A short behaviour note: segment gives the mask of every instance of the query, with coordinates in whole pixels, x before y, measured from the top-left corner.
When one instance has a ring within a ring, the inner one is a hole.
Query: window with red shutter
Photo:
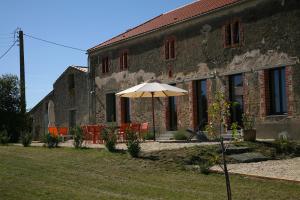
[[[237,21],[235,22],[234,23],[232,28],[233,36],[233,44],[239,44],[240,38],[240,29],[239,22]]]
[[[103,57],[102,60],[102,73],[104,74],[109,72],[109,64],[108,57]]]
[[[175,58],[175,39],[171,38],[172,39],[167,39],[165,42],[165,59],[167,60]]]
[[[124,70],[128,69],[128,53],[127,51],[123,51],[120,55],[120,69],[121,71]]]
[[[231,24],[227,24],[226,26],[225,24],[225,46],[227,47],[231,45]]]
[[[234,21],[225,25],[224,28],[224,44],[225,48],[230,47],[234,47],[240,44],[241,44],[241,30],[240,22],[241,21],[237,20],[235,21]]]

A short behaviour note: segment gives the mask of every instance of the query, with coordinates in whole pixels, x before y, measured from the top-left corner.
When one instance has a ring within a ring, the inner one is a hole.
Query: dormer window
[[[127,51],[123,51],[120,56],[120,68],[121,72],[123,70],[127,70],[128,68],[128,53]]]
[[[105,57],[103,57],[102,60],[102,73],[105,74],[109,72],[109,61],[107,56]]]
[[[165,59],[167,60],[176,58],[175,57],[175,40],[174,38],[170,38],[166,40],[165,41]]]
[[[233,21],[224,25],[224,47],[227,48],[231,47],[235,47],[241,44],[241,24],[239,20],[234,20],[236,21]]]

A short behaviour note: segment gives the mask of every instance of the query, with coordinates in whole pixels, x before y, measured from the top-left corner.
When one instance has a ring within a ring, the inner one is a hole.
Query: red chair
[[[139,139],[141,139],[140,132],[140,126],[142,126],[138,123],[133,123],[132,125],[131,123],[130,130],[132,131],[138,135]]]
[[[103,125],[94,125],[93,128],[94,126],[94,130],[93,137],[94,135],[93,140],[93,142],[94,144],[99,143],[101,143],[102,145],[103,141],[101,137],[101,132],[104,127]]]
[[[48,127],[48,131],[52,136],[57,137],[58,135],[58,131],[57,127]]]
[[[93,135],[91,131],[91,127],[87,126],[83,126],[80,128],[82,128],[84,136],[84,140],[85,144],[86,144],[93,140]]]
[[[140,128],[140,138],[141,136],[144,140],[144,137],[147,133],[148,135],[149,129],[149,123],[147,122],[143,123],[141,123]]]
[[[106,127],[103,125],[99,125],[99,131],[98,138],[98,142],[99,144],[103,144],[104,142],[104,140],[102,138],[102,134],[101,136],[102,132],[102,130]]]
[[[123,124],[122,123],[118,131],[118,141],[123,142],[125,141],[126,137],[125,138],[126,130],[130,128],[130,124],[126,123]]]

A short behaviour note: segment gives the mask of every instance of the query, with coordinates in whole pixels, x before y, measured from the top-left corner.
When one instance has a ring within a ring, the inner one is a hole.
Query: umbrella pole
[[[151,92],[152,98],[152,113],[153,123],[153,127],[154,141],[156,140],[155,131],[155,124],[154,109],[154,92]]]

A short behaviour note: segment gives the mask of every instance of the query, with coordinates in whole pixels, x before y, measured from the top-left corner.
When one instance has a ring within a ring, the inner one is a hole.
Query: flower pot
[[[256,139],[256,130],[252,130],[254,129],[250,130],[243,130],[243,135],[244,141],[255,141]]]

